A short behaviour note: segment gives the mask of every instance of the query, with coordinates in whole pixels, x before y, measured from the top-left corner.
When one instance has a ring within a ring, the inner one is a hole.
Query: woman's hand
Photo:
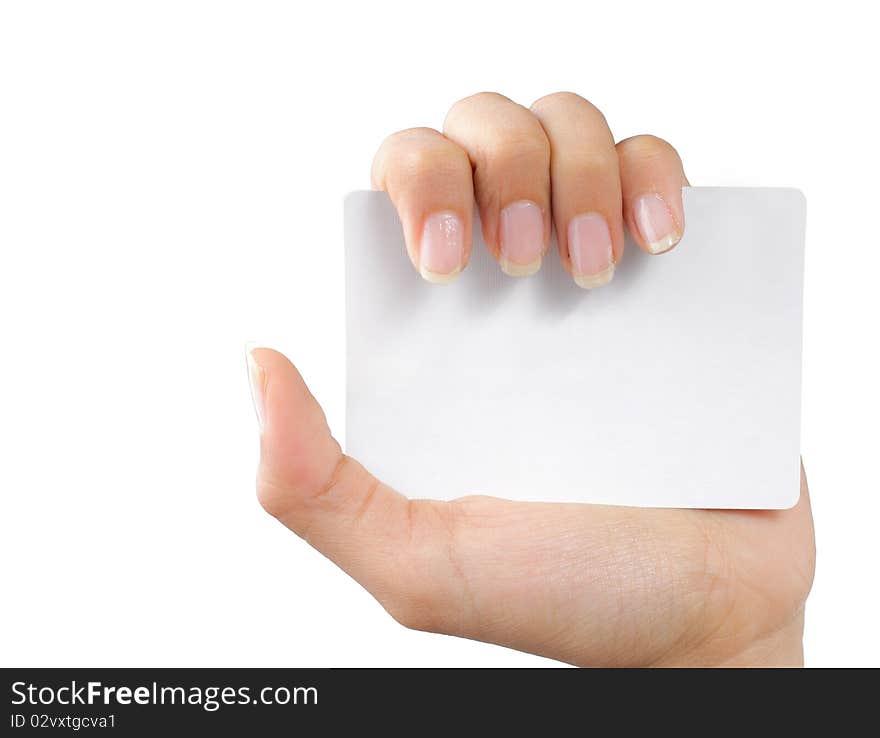
[[[598,287],[610,281],[624,249],[624,221],[641,249],[656,254],[669,250],[680,240],[684,226],[681,186],[687,184],[679,156],[669,144],[653,136],[637,136],[616,144],[602,113],[583,98],[570,93],[557,93],[538,100],[529,110],[495,93],[480,93],[456,103],[446,117],[443,134],[431,129],[411,129],[389,136],[375,157],[372,172],[373,187],[388,191],[403,223],[409,257],[425,279],[434,282],[448,282],[467,265],[471,249],[473,203],[477,203],[485,242],[507,275],[526,276],[537,271],[550,243],[552,216],[562,262],[577,284],[585,288]]]
[[[645,509],[573,504],[517,503],[489,497],[468,497],[449,502],[410,500],[380,482],[339,448],[319,407],[291,362],[269,348],[249,351],[249,368],[261,429],[261,462],[257,481],[259,501],[273,515],[364,585],[397,620],[409,627],[484,640],[582,665],[801,665],[803,610],[814,571],[814,539],[806,482],[802,474],[800,503],[785,511],[724,511]],[[675,246],[684,231],[680,186],[687,184],[678,155],[669,144],[647,135],[615,143],[602,114],[586,100],[567,92],[543,97],[528,110],[497,94],[482,93],[458,102],[447,115],[443,133],[417,128],[388,137],[373,164],[373,185],[389,192],[403,223],[409,257],[430,282],[449,282],[466,265],[470,254],[474,200],[479,208],[485,242],[506,273],[521,277],[539,270],[555,224],[561,260],[578,285],[591,289],[609,282],[624,248],[624,222],[640,248],[657,255]]]

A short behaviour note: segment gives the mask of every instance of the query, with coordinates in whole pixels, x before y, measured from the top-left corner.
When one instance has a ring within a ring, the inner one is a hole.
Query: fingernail
[[[448,284],[461,271],[463,258],[464,230],[462,220],[453,212],[440,212],[429,216],[425,222],[420,247],[420,274],[427,281],[439,284]]]
[[[265,372],[261,366],[256,362],[252,353],[256,346],[249,343],[245,345],[246,362],[252,400],[257,417],[260,430],[262,432],[264,426],[265,406]]]
[[[536,203],[529,201],[515,201],[502,210],[500,218],[500,254],[499,263],[502,270],[510,276],[528,276],[540,270],[544,248],[544,236],[545,232],[543,211]]]
[[[667,251],[677,244],[681,237],[681,229],[676,223],[671,211],[663,198],[658,194],[647,194],[639,198],[634,205],[634,218],[639,232],[649,251],[654,254],[659,254]]]
[[[574,280],[578,286],[588,289],[602,286],[610,282],[614,274],[613,245],[609,228],[606,219],[598,213],[590,213],[574,217],[568,226],[568,246]]]

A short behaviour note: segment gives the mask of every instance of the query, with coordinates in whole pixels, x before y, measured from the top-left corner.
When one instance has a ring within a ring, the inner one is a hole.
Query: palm
[[[261,502],[269,511],[362,583],[396,619],[411,627],[489,641],[583,665],[688,663],[705,664],[745,661],[773,648],[773,636],[788,627],[797,628],[813,574],[813,532],[805,479],[799,504],[788,511],[719,511],[646,509],[566,504],[518,503],[485,497],[467,497],[448,503],[407,499],[376,480],[355,461],[343,455],[329,433],[321,411],[291,364],[278,353],[259,349],[260,378],[264,385],[265,420],[259,488]],[[784,653],[777,660],[796,661],[800,654]]]
[[[451,590],[429,598],[420,611],[408,614],[416,626],[489,640],[581,664],[714,663],[737,658],[743,650],[792,622],[799,613],[812,579],[812,533],[806,501],[795,510],[782,512],[750,512],[640,509],[590,506],[512,503],[488,498],[471,498],[457,501],[436,514],[446,517]]]

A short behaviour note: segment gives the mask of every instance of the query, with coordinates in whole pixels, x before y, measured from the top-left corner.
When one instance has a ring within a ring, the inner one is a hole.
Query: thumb
[[[395,618],[408,625],[424,621],[418,611],[440,599],[454,603],[457,586],[444,555],[443,537],[448,529],[443,521],[446,503],[410,500],[380,482],[355,460],[343,454],[337,441],[331,435],[324,413],[292,363],[281,354],[268,348],[254,348],[247,351],[248,371],[261,432],[261,457],[257,481],[258,500],[266,510],[365,586]]]
[[[308,390],[297,370],[282,354],[266,348],[248,348],[247,353],[248,373],[261,436],[261,460],[258,479],[258,497],[264,508],[274,516],[301,518],[301,508],[309,506],[314,499],[337,491],[341,472],[348,471],[339,445],[331,435],[323,411]],[[362,479],[346,480],[348,486],[360,486]]]

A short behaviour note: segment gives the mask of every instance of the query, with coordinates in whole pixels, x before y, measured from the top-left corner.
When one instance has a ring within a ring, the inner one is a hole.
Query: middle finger
[[[538,120],[525,108],[497,93],[479,93],[458,102],[450,110],[444,124],[444,134],[467,152],[473,168],[474,193],[480,215],[484,241],[505,272],[512,276],[524,276],[534,273],[540,268],[543,255],[549,245],[551,230],[550,205],[550,145]]]

